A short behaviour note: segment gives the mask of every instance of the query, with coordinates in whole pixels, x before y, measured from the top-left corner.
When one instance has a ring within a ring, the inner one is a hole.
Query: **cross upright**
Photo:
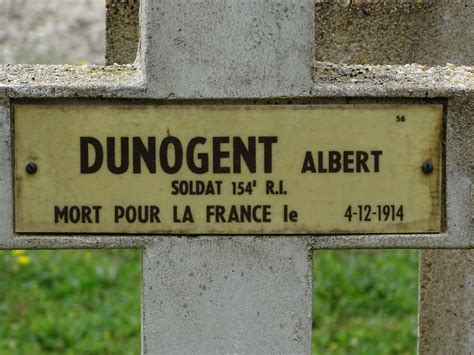
[[[311,353],[312,305],[312,252],[316,249],[406,248],[437,249],[472,249],[472,154],[473,68],[452,65],[429,68],[421,65],[351,65],[317,61],[316,12],[318,0],[140,0],[139,48],[135,64],[98,66],[85,65],[0,65],[0,249],[143,248],[142,311],[142,354],[282,353],[303,354]],[[471,279],[457,297],[467,302],[464,308],[446,302],[445,309],[458,309],[459,316],[452,323],[457,336],[444,335],[437,350],[465,353],[472,350],[472,263],[458,271]],[[420,314],[421,344],[429,343],[431,331],[439,337],[446,325]],[[203,188],[212,197],[189,196],[202,188],[181,181],[212,180]],[[130,159],[117,164],[119,139]],[[134,223],[141,218],[158,223],[145,226]],[[311,141],[317,136],[320,146],[298,146]],[[127,209],[127,205],[147,205],[148,210]],[[164,130],[158,138],[148,131],[152,128]],[[153,194],[159,195],[159,204],[153,208]],[[422,293],[428,305],[430,292]],[[194,211],[205,205],[202,215]],[[314,180],[324,188],[313,187]],[[111,219],[105,216],[110,206]]]

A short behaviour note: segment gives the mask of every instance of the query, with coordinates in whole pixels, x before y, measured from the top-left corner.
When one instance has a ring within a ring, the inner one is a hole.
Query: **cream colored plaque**
[[[18,105],[14,107],[15,163],[15,229],[20,233],[247,234],[308,234],[441,232],[441,179],[442,105],[267,105],[223,106],[97,105]]]

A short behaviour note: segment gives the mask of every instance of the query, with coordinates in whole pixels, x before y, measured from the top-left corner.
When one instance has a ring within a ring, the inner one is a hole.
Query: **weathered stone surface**
[[[1,0],[0,5],[0,63],[42,63],[53,64],[89,62],[96,64],[104,64],[105,32],[105,5],[103,0],[77,0],[73,1],[55,0]]]
[[[232,0],[202,0],[198,1],[178,0],[144,0],[141,13],[141,44],[140,55],[149,96],[159,98],[197,98],[301,96],[309,93],[311,89],[311,66],[314,55],[314,9],[312,0],[293,1],[253,0],[236,1]]]
[[[140,71],[134,65],[114,65],[110,66],[84,65],[10,65],[0,65],[0,97],[33,97],[42,98],[62,97],[66,98],[83,97],[97,98],[106,97],[140,97],[145,95],[144,85]]]
[[[298,102],[325,103],[346,102],[344,98],[350,98],[352,103],[365,102],[369,98],[378,102],[390,102],[386,100],[401,100],[405,103],[414,102],[428,98],[451,97],[452,107],[448,105],[448,150],[454,153],[449,156],[448,175],[448,219],[449,227],[446,233],[439,235],[428,234],[408,235],[361,235],[313,236],[308,239],[314,248],[381,248],[385,247],[398,248],[464,248],[473,247],[474,242],[469,231],[469,214],[472,208],[467,198],[472,188],[472,177],[459,167],[472,166],[472,155],[464,147],[472,145],[471,124],[471,116],[467,110],[472,99],[473,83],[473,69],[469,67],[453,66],[438,67],[427,69],[420,65],[381,67],[375,66],[342,66],[325,64],[317,70],[323,70],[325,79],[317,82],[312,93]],[[147,94],[140,73],[132,66],[113,66],[104,68],[93,66],[0,66],[0,97],[21,98],[35,98],[54,97],[63,99],[72,98],[146,98]],[[125,247],[142,246],[155,237],[149,236],[141,238],[129,237],[94,236],[37,236],[30,235],[16,237],[10,242],[0,244],[1,248],[21,247],[26,248],[73,248],[101,246]],[[355,78],[340,79],[337,74],[342,70],[355,71],[371,74],[359,83],[351,82]],[[281,103],[296,102],[294,97],[290,99],[275,99],[271,101]],[[11,174],[10,169],[2,169],[1,174]],[[453,98],[460,98],[459,105],[455,106]],[[8,120],[8,115],[0,118]]]
[[[134,62],[137,56],[139,37],[139,10],[140,0],[129,0],[125,1],[119,0],[107,0],[106,23],[106,53],[105,55],[107,64],[130,64]]]
[[[443,251],[429,250],[422,250],[420,262],[419,342],[419,354],[467,354],[474,349],[474,250],[447,250]],[[448,108],[447,125],[446,175],[447,183],[446,195],[448,216],[447,225],[448,230],[456,236],[469,240],[474,239],[473,208],[474,150],[466,147],[474,147],[474,126],[472,120],[474,112],[474,101],[472,96],[452,99]],[[462,141],[464,145],[451,145],[456,140]]]
[[[311,253],[304,239],[288,237],[275,238],[243,237],[220,238],[210,237],[188,238],[167,238],[146,249],[143,260],[142,317],[143,337],[142,350],[143,354],[227,354],[231,353],[246,354],[308,354],[311,350],[311,292],[312,272]]]
[[[6,245],[11,242],[13,227],[13,187],[11,169],[12,164],[11,149],[11,133],[9,101],[0,98],[0,222],[0,250],[2,244]]]
[[[466,66],[456,66],[452,65],[429,67],[421,65],[385,66],[357,65],[340,65],[316,62],[314,76],[316,82],[308,93],[300,98],[375,97],[440,98],[438,97],[468,96],[474,89],[474,68]],[[78,96],[95,97],[147,97],[148,93],[143,89],[145,84],[138,68],[133,65],[117,65],[104,67],[91,65],[78,66],[64,65],[0,65],[0,96],[23,97],[74,97]],[[355,73],[356,77],[347,76],[341,77],[340,72]],[[286,96],[280,99],[276,98],[268,102],[286,101]]]
[[[469,65],[473,63],[474,45],[463,39],[474,36],[474,3],[467,1],[431,0],[375,1],[362,0],[358,1],[328,1],[316,0],[315,5],[315,46],[316,60],[352,64],[395,64],[418,63],[430,65],[441,65],[448,63]],[[130,63],[131,53],[130,48],[134,48],[138,43],[132,43],[132,35],[123,35],[138,33],[138,23],[131,21],[136,15],[136,8],[133,3],[139,0],[128,0],[132,5],[117,4],[118,10],[115,15],[109,17],[108,25],[108,38],[113,40],[112,46],[116,63]],[[126,25],[119,24],[125,19]],[[136,25],[136,30],[131,28]]]
[[[474,38],[474,3],[470,1],[433,0],[373,1],[364,0],[348,1],[316,1],[316,20],[315,24],[316,40],[316,60],[352,64],[394,64],[417,63],[432,65],[441,65],[447,63],[473,65],[474,47],[470,38]]]
[[[474,350],[474,250],[424,250],[420,265],[422,271],[420,275],[419,338],[419,354],[471,354]]]

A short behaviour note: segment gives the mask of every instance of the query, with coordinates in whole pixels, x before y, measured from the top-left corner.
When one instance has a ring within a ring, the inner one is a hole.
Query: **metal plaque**
[[[207,234],[321,234],[360,233],[428,233],[441,231],[442,121],[443,105],[246,105],[238,106],[82,105],[17,105],[14,109],[15,230],[19,233]]]

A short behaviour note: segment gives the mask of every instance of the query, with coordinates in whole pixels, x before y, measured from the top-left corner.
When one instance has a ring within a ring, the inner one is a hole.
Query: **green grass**
[[[0,354],[140,354],[140,313],[141,253],[137,250],[124,250],[122,251],[34,251],[21,255],[17,252],[0,252]]]
[[[0,252],[0,354],[140,354],[140,311],[141,253],[137,250],[117,251],[11,251]],[[321,354],[414,354],[416,349],[417,277],[418,251],[317,251],[314,258],[314,310],[313,353]]]
[[[320,251],[314,253],[313,292],[313,354],[415,354],[417,337],[418,251],[396,250],[384,251]]]

